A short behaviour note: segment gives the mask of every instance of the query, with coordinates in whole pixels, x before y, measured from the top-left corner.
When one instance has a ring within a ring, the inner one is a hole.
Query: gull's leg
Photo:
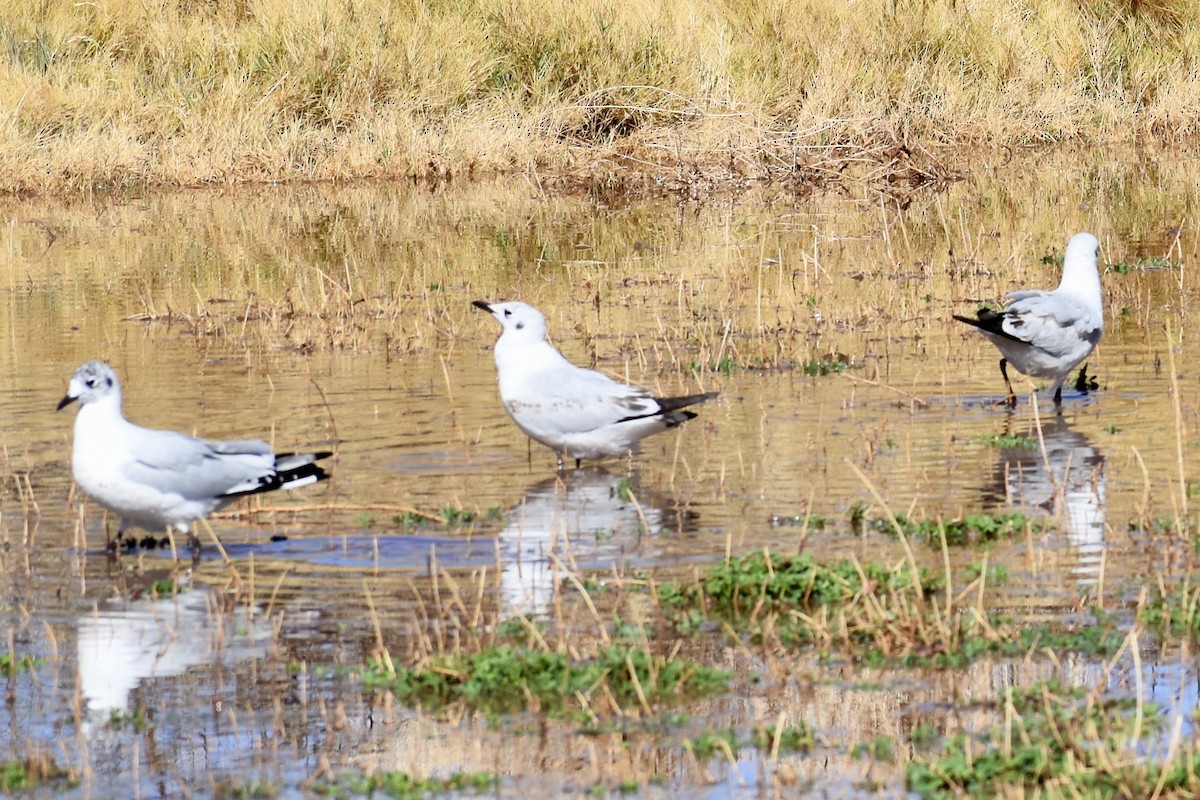
[[[1053,400],[1056,406],[1061,406],[1062,402],[1062,386],[1061,381],[1057,386],[1055,391]]]
[[[105,527],[106,539],[105,549],[110,552],[119,553],[126,528],[126,523],[123,518],[119,524],[115,540],[108,537],[107,523]]]
[[[1011,384],[1007,371],[1007,359],[1001,358],[999,363],[1000,369],[1006,385],[1007,393],[1006,402],[1011,406],[1015,406],[1017,398]]]
[[[557,471],[561,473],[565,470],[565,466],[562,452],[556,451],[557,463]]]
[[[201,548],[201,543],[195,532],[190,527],[186,529],[188,538],[188,543],[194,557],[199,555]]]
[[[582,460],[581,458],[576,458],[575,461],[575,467],[577,470],[581,468],[581,464]]]

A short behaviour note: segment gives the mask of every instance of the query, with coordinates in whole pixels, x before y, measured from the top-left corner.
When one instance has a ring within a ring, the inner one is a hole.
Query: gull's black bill
[[[490,313],[492,312],[491,306],[487,302],[480,300],[472,301],[472,305]]]
[[[60,402],[57,404],[56,411],[60,411],[68,405],[77,400],[78,399],[69,395],[65,395]]]

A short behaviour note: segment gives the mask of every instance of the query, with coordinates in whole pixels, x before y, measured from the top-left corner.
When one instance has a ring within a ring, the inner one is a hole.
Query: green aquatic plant
[[[707,761],[727,750],[736,753],[740,746],[735,731],[730,728],[718,731],[706,731],[695,737],[683,741],[684,748],[691,752],[694,757],[701,761]]]
[[[1169,589],[1160,585],[1152,590],[1146,601],[1138,609],[1138,620],[1162,638],[1169,636],[1184,636],[1194,640],[1200,637],[1200,586],[1188,581]]]
[[[894,569],[875,563],[862,564],[856,561],[844,560],[828,564],[818,562],[809,554],[791,556],[756,551],[745,556],[732,558],[711,568],[703,579],[702,590],[709,599],[732,610],[743,610],[763,600],[805,608],[813,608],[848,600],[860,594],[865,589],[879,596],[885,596],[891,592],[915,590],[924,594],[935,590],[939,581],[923,571],[914,576],[906,562]]]
[[[1143,272],[1180,269],[1180,265],[1163,256],[1151,256],[1132,262],[1123,260],[1118,262],[1109,263],[1105,271],[1110,273],[1125,274],[1136,272]]]
[[[42,665],[45,660],[28,654],[24,654],[6,653],[0,652],[0,673],[6,673],[10,674],[16,671],[23,671],[32,670]]]
[[[393,517],[393,522],[405,529],[435,527],[458,528],[481,523],[493,523],[504,519],[504,510],[498,507],[491,507],[481,512],[452,506],[448,506],[436,512],[428,512],[417,509],[408,510]],[[369,515],[365,524],[369,527],[370,521]]]
[[[922,732],[922,746],[905,771],[906,788],[922,798],[993,797],[997,796],[1122,797],[1174,796],[1174,791],[1195,786],[1200,757],[1191,745],[1183,746],[1168,764],[1149,758],[1129,758],[1128,753],[1143,752],[1164,733],[1158,707],[1132,698],[1098,697],[1081,688],[1065,688],[1055,680],[1016,690],[996,704],[1007,720],[978,734],[958,733],[937,744],[931,732]]]
[[[214,782],[213,793],[214,797],[227,798],[234,800],[271,800],[280,794],[280,787],[271,781],[251,780],[242,782],[231,779],[218,779]]]
[[[175,580],[171,578],[155,580],[151,582],[148,588],[148,593],[154,597],[168,597],[173,596],[179,593],[180,588]]]
[[[1007,582],[1008,576],[1008,567],[1003,564],[987,564],[983,562],[976,562],[967,566],[965,570],[965,576],[968,581],[973,581],[984,576],[988,585]]]
[[[131,711],[123,711],[119,709],[112,709],[109,720],[109,727],[115,730],[130,729],[137,733],[143,732],[149,724],[149,719],[144,708],[139,707]]]
[[[610,488],[610,497],[619,499],[625,502],[629,502],[633,500],[635,496],[633,490],[631,482],[627,479],[623,478],[614,486]]]
[[[1200,518],[1164,517],[1149,519],[1138,519],[1130,521],[1127,526],[1129,531],[1145,534],[1192,537],[1200,530]],[[1194,546],[1200,546],[1199,540]]]
[[[51,757],[38,753],[19,759],[0,761],[0,792],[7,794],[32,790],[50,781],[68,787],[77,785],[78,781],[72,773],[57,764]]]
[[[667,659],[639,647],[623,644],[612,644],[586,659],[572,659],[566,652],[516,646],[504,643],[475,652],[438,655],[419,666],[395,670],[394,677],[379,659],[371,661],[362,677],[368,688],[389,690],[402,700],[431,707],[459,704],[492,713],[508,713],[538,709],[557,716],[580,708],[583,703],[594,712],[608,702],[616,703],[616,712],[707,696],[726,687],[729,674],[682,658]]]
[[[714,566],[690,586],[667,581],[654,586],[661,608],[679,633],[689,635],[711,628],[714,621],[756,643],[772,638],[787,647],[820,646],[822,660],[843,657],[865,666],[919,668],[961,669],[983,656],[1022,658],[1042,648],[1061,649],[1098,654],[1115,653],[1126,636],[1115,617],[1095,612],[1089,621],[1057,626],[1016,621],[978,608],[971,614],[960,614],[942,604],[944,576],[923,571],[913,572],[906,560],[892,566],[848,560],[824,564],[807,555],[787,556],[758,551]],[[986,576],[1000,578],[1004,572],[988,570]]]
[[[759,726],[752,729],[748,740],[743,740],[733,728],[705,731],[694,737],[683,739],[682,744],[697,760],[706,761],[726,753],[736,753],[745,748],[751,747],[768,753],[775,748],[777,739],[779,753],[802,753],[811,751],[816,745],[814,730],[809,723],[802,721],[796,725],[784,727],[778,730],[773,726]]]
[[[806,527],[810,530],[824,530],[828,522],[827,518],[821,515],[815,514],[797,514],[789,516],[773,515],[770,519],[771,524],[776,527]]]
[[[1011,448],[1036,449],[1039,441],[1033,437],[1014,434],[982,434],[971,437],[994,448]]]
[[[1034,532],[1042,530],[1042,525],[1018,511],[1004,514],[970,514],[948,520],[933,518],[912,519],[902,514],[895,515],[895,524],[889,519],[881,517],[864,518],[862,526],[866,529],[889,535],[896,535],[897,525],[906,537],[923,540],[932,545],[939,546],[944,535],[946,544],[950,546],[972,545],[1011,538],[1024,532],[1027,527]]]
[[[456,772],[444,777],[433,777],[419,778],[402,771],[383,770],[369,773],[353,772],[340,773],[330,782],[315,782],[309,786],[309,791],[317,796],[342,798],[348,795],[371,797],[381,796],[395,800],[430,800],[443,796],[470,796],[495,794],[500,781],[499,776],[486,772]]]
[[[869,758],[876,761],[891,763],[895,761],[895,750],[893,740],[889,737],[878,737],[868,742],[861,742],[854,745],[850,751],[850,756],[857,759],[864,758]]]
[[[862,366],[843,356],[838,356],[822,359],[810,360],[802,363],[801,368],[805,375],[812,377],[818,377],[841,373],[853,367]]]
[[[778,738],[779,753],[807,753],[816,747],[815,733],[812,725],[805,721],[801,721],[795,725],[779,729],[773,726],[757,727],[752,730],[751,743],[760,750],[772,751]]]
[[[728,376],[738,369],[739,365],[732,359],[728,357],[724,357],[710,364],[697,361],[692,361],[684,365],[684,372],[701,373],[707,371],[718,373]]]

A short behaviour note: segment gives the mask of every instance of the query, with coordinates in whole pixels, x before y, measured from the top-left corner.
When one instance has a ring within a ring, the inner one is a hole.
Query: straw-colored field
[[[1195,135],[1200,117],[1200,4],[1191,1],[909,0],[737,0],[623,4],[597,0],[464,0],[432,3],[385,0],[213,0],[98,0],[94,2],[2,0],[0,9],[0,190],[61,192],[83,187],[382,177],[445,180],[497,171],[525,173],[537,181],[696,193],[749,181],[786,181],[800,190],[854,176],[903,185],[945,179],[964,165],[949,145],[1021,146],[1040,143],[1174,142]]]

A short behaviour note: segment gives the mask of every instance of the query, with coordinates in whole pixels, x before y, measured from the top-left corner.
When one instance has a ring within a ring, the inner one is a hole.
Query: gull
[[[642,439],[698,416],[682,409],[718,396],[716,392],[658,399],[646,388],[620,383],[599,372],[574,366],[546,341],[546,323],[541,311],[523,302],[488,303],[477,299],[473,305],[492,314],[503,328],[495,349],[500,395],[507,412],[524,433],[557,453],[559,471],[563,470],[563,457],[574,457],[578,469],[582,460],[636,453]]]
[[[1055,290],[1022,290],[1007,294],[1008,304],[999,311],[981,309],[976,319],[954,314],[954,318],[978,328],[1001,352],[1000,369],[1008,391],[1007,402],[1012,406],[1017,401],[1006,370],[1009,363],[1026,375],[1053,380],[1055,405],[1061,405],[1062,386],[1070,371],[1092,353],[1103,333],[1103,304],[1098,268],[1099,242],[1091,233],[1078,233],[1070,240],[1065,254],[1062,280]]]
[[[295,489],[329,477],[315,462],[332,453],[276,454],[261,440],[219,441],[207,440],[172,431],[147,429],[130,422],[123,417],[121,388],[115,372],[105,362],[94,360],[84,363],[74,371],[58,411],[78,400],[81,406],[75,420],[72,465],[74,479],[86,495],[121,518],[117,542],[130,526],[149,530],[174,528],[187,534],[194,551],[200,546],[189,525],[241,497],[278,489]]]

